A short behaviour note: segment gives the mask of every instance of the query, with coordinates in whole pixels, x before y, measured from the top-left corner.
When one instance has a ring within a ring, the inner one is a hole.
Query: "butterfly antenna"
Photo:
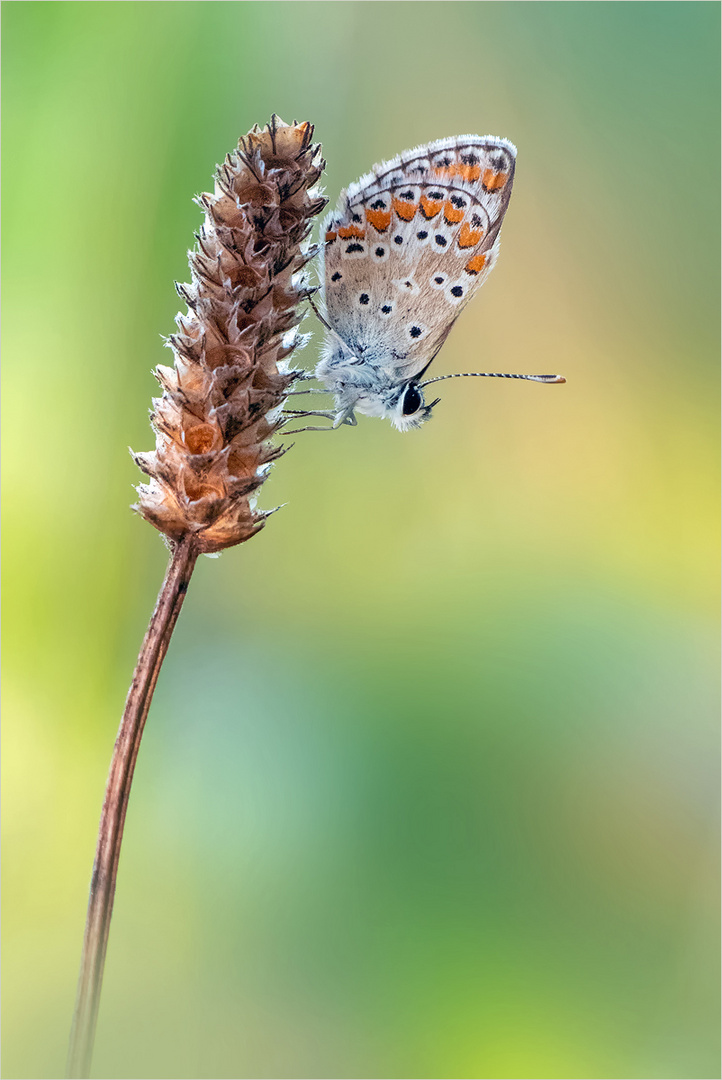
[[[553,384],[565,383],[566,379],[560,375],[538,375],[484,372],[474,372],[472,373],[457,373],[438,376],[420,383],[419,386],[423,387],[446,379],[464,377],[485,377],[515,379],[539,382]]]

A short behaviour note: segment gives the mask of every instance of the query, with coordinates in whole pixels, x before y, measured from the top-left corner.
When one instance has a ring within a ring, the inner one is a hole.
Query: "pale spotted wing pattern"
[[[385,372],[395,382],[419,376],[438,351],[459,314],[483,282],[496,261],[499,245],[499,233],[512,191],[516,150],[510,142],[494,137],[465,136],[441,140],[377,166],[342,194],[337,210],[324,221],[324,298],[329,324],[356,357]]]

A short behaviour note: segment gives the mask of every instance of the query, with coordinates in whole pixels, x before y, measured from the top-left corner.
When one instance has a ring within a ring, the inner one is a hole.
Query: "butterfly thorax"
[[[401,382],[392,374],[394,358],[382,344],[365,346],[357,355],[336,337],[326,341],[323,356],[316,369],[315,375],[334,395],[337,415],[351,417],[355,411],[368,416],[389,419],[400,431],[419,426],[430,417],[430,410],[424,406],[422,393],[411,380]],[[408,407],[412,399],[416,406],[411,414]]]

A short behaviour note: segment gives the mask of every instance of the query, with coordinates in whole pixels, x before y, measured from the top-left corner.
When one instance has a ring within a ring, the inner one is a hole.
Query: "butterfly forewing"
[[[380,165],[342,194],[338,210],[325,220],[324,291],[328,320],[335,331],[358,356],[382,357],[382,365],[393,377],[410,378],[425,368],[439,349],[461,310],[476,292],[494,264],[498,249],[498,236],[511,193],[516,150],[507,140],[467,136],[429,144]]]

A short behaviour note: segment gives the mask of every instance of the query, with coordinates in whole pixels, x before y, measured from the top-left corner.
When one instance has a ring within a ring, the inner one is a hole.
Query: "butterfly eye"
[[[402,407],[402,411],[403,415],[410,415],[418,411],[423,404],[423,400],[420,392],[417,386],[410,382],[406,388],[403,398]]]

